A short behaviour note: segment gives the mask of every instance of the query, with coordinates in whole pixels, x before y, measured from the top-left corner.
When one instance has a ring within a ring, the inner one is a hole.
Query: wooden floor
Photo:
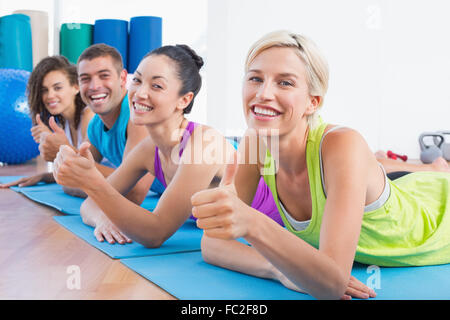
[[[60,214],[58,211],[30,200],[18,193],[8,189],[0,189],[0,299],[146,299],[171,300],[176,299],[160,288],[121,264],[120,261],[112,259],[74,235],[55,222],[52,217]],[[38,159],[23,165],[0,167],[0,176],[15,175],[29,175],[46,170],[46,163]]]

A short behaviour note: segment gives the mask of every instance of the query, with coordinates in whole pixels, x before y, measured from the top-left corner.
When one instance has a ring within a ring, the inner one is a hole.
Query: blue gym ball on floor
[[[0,69],[0,162],[10,164],[18,164],[23,163],[39,155],[38,144],[33,140],[30,130],[32,126],[32,122],[29,113],[29,108],[26,93],[26,88],[30,73],[24,70],[8,69]]]

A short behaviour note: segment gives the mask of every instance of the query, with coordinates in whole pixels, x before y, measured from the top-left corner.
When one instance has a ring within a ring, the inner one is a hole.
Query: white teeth
[[[93,95],[92,94],[91,99],[101,99],[106,97],[108,95],[104,93],[105,94],[101,94]]]
[[[138,103],[134,103],[134,106],[136,110],[141,111],[150,111],[154,109],[151,107],[146,106]]]
[[[58,102],[52,102],[48,103],[48,105],[52,107],[57,105]]]
[[[265,108],[263,108],[255,106],[254,109],[254,113],[257,114],[271,116],[276,116],[277,114],[278,113],[273,110]]]

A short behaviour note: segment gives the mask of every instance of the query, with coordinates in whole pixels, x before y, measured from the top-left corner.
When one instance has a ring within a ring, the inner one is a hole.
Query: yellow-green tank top
[[[450,263],[450,173],[426,172],[416,172],[407,175],[393,181],[387,180],[390,185],[390,194],[386,202],[380,208],[364,213],[359,241],[356,250],[355,261],[362,263],[383,266],[418,266]],[[281,208],[276,188],[276,181],[275,162],[268,150],[266,155],[264,173],[264,180],[270,189],[284,223],[288,230],[315,247],[319,247],[320,230],[326,201],[326,197],[323,190],[319,157],[320,151],[320,143],[326,127],[327,123],[321,121],[315,129],[309,131],[306,149],[306,157],[312,204],[312,214],[310,224],[305,230],[299,231],[294,230]]]

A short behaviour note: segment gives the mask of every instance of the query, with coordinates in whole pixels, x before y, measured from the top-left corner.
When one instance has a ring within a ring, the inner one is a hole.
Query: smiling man
[[[87,130],[91,153],[97,163],[97,167],[104,176],[109,176],[115,169],[101,164],[102,159],[108,160],[114,167],[118,167],[129,152],[143,139],[149,135],[144,126],[137,126],[130,121],[130,113],[126,86],[127,72],[123,67],[122,57],[116,49],[104,44],[96,44],[87,48],[80,56],[77,63],[80,93],[83,100],[96,115],[90,122]],[[147,176],[144,176],[134,189],[129,192],[127,198],[139,204],[143,201],[150,187]]]

